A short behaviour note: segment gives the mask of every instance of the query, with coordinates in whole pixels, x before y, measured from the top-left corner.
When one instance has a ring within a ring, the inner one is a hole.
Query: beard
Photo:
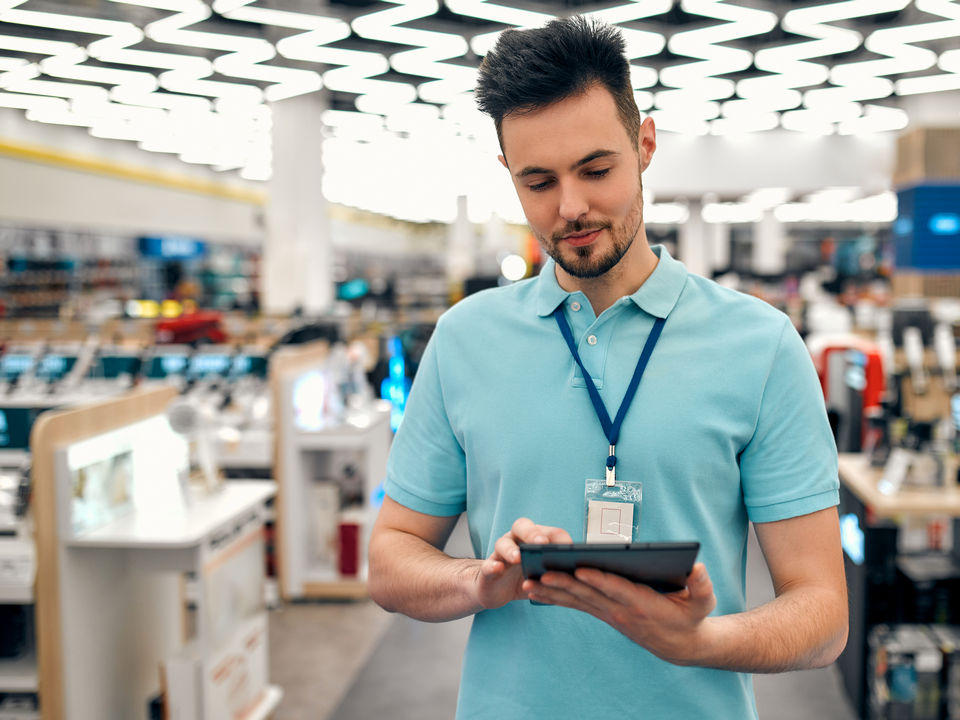
[[[537,238],[545,252],[569,275],[582,279],[596,278],[605,274],[617,265],[631,247],[642,223],[642,189],[637,195],[633,207],[621,224],[615,224],[608,220],[592,221],[586,220],[569,223],[561,230],[553,233],[550,238],[537,234]],[[594,230],[606,230],[611,239],[607,247],[601,247],[600,241],[583,247],[564,247],[563,238],[572,233],[577,233]]]

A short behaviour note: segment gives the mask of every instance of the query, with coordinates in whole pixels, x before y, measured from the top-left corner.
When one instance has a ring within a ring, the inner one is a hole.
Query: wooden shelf
[[[927,489],[907,487],[894,494],[883,494],[876,488],[882,476],[882,468],[871,467],[866,456],[859,454],[839,454],[839,473],[841,481],[879,518],[891,518],[908,515],[918,516],[943,515],[960,517],[960,486]]]

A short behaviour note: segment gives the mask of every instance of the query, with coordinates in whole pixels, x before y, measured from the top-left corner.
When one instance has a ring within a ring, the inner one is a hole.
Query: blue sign
[[[960,270],[960,211],[960,184],[952,183],[924,184],[900,189],[898,193],[898,217],[892,227],[896,269],[939,272]]]
[[[168,236],[145,236],[139,238],[139,247],[141,255],[160,259],[183,260],[197,259],[206,256],[207,248],[204,242],[194,238],[183,236],[170,235]]]

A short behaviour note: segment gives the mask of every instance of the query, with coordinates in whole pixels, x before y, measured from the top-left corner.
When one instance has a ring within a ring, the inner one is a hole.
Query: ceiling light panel
[[[270,102],[322,89],[331,94],[333,108],[357,108],[328,132],[340,142],[424,144],[418,152],[429,153],[428,140],[437,137],[459,152],[496,154],[498,144],[489,119],[477,111],[472,96],[478,60],[498,38],[502,28],[534,28],[571,11],[570,3],[528,5],[524,0],[445,0],[442,13],[439,0],[383,0],[374,4],[297,3],[298,12],[275,0],[115,0],[81,3],[70,0],[0,0],[0,106],[21,109],[29,119],[87,127],[96,136],[128,139],[141,147],[261,179],[270,176]],[[609,0],[609,6],[586,13],[593,18],[621,26],[638,107],[655,118],[661,131],[695,135],[734,135],[780,128],[812,134],[898,132],[910,121],[898,104],[900,96],[960,91],[960,50],[951,41],[960,35],[960,0],[821,0],[817,4],[758,2],[754,0]]]

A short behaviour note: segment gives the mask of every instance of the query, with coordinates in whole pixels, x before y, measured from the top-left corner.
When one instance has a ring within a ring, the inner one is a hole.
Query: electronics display
[[[43,412],[53,406],[44,407],[0,407],[0,450],[28,450],[31,430],[36,418]]]
[[[671,592],[683,589],[699,550],[699,542],[591,544],[583,543],[559,544],[520,544],[521,562],[524,578],[537,579],[546,571],[557,571],[572,573],[579,568],[595,568],[620,575],[634,582],[645,584],[661,592]]]
[[[35,363],[35,359],[31,354],[17,353],[6,353],[0,359],[0,379],[8,382],[12,382],[16,380],[22,375],[31,371]]]
[[[186,374],[188,378],[196,380],[214,377],[226,377],[231,370],[232,364],[232,358],[230,354],[212,353],[199,353],[191,356]]]
[[[36,367],[34,373],[37,378],[47,382],[54,383],[64,378],[72,369],[78,360],[76,356],[53,353],[48,353],[41,358]]]
[[[135,355],[101,355],[91,367],[89,377],[96,378],[114,379],[124,375],[129,375],[134,376],[140,371],[141,363],[140,358]]]
[[[263,379],[267,378],[267,359],[265,355],[239,354],[233,357],[229,373],[229,378],[238,378],[248,376],[252,376]]]
[[[164,379],[168,377],[183,375],[187,372],[189,356],[184,352],[178,352],[176,353],[168,353],[155,355],[148,360],[144,373],[145,377],[149,379]]]

